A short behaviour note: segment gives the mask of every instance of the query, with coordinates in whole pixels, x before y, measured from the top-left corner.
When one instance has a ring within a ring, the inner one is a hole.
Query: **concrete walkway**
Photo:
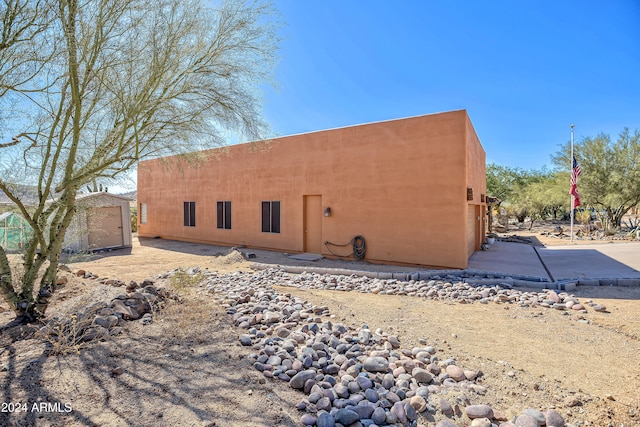
[[[511,276],[515,279],[551,282],[570,280],[586,285],[615,285],[640,286],[640,242],[553,246],[549,247],[535,247],[529,244],[504,242],[497,242],[489,246],[487,251],[478,251],[471,256],[466,272],[473,275],[479,272]],[[287,254],[265,250],[243,249],[244,252],[256,254],[255,262],[267,267],[272,266],[285,266],[294,267],[301,271],[330,272],[340,270],[339,274],[366,273],[380,273],[386,277],[414,277],[415,272],[424,273],[425,278],[432,274],[457,275],[460,270],[430,270],[418,267],[372,264],[365,261],[322,259],[315,261],[293,259]],[[140,239],[140,245],[157,247],[172,251],[200,254],[208,253],[212,254],[228,252],[229,248],[158,239]]]
[[[547,247],[538,249],[540,256],[555,280],[588,278],[617,279],[640,279],[640,243],[631,242],[629,243],[605,243],[599,244]]]
[[[532,245],[519,243],[498,242],[488,246],[488,250],[484,251],[476,251],[471,257],[469,261],[468,269],[489,272],[502,273],[506,275],[516,275],[536,277],[552,280],[538,257],[534,248]]]
[[[640,243],[635,242],[625,243],[604,243],[584,245],[572,245],[535,248],[527,244],[502,242],[497,242],[486,251],[477,252],[470,258],[469,269],[491,272],[501,272],[505,274],[513,274],[526,275],[544,278],[552,281],[567,280],[577,280],[583,284],[589,284],[636,285],[640,284]]]

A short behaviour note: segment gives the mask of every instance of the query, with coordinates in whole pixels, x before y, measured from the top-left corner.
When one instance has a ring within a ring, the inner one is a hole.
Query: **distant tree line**
[[[616,229],[621,228],[623,216],[640,203],[640,130],[632,132],[626,127],[614,142],[607,134],[599,134],[595,137],[586,137],[574,144],[574,155],[582,170],[578,183],[581,203],[580,210],[594,213],[606,229]],[[553,169],[525,170],[517,167],[505,166],[492,163],[487,165],[487,194],[499,199],[497,207],[506,209],[508,214],[522,222],[529,217],[531,224],[540,219],[560,219],[570,214],[571,198],[569,194],[570,181],[571,151],[570,143],[566,143],[552,157]]]

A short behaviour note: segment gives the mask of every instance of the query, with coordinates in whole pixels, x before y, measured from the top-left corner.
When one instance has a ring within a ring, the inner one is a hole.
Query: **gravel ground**
[[[509,421],[523,416],[528,409],[544,413],[555,409],[568,426],[637,426],[640,407],[636,386],[640,380],[640,320],[637,315],[638,288],[580,288],[571,296],[558,294],[565,309],[551,308],[546,292],[536,304],[478,299],[461,300],[462,287],[455,298],[436,299],[407,292],[361,292],[351,279],[343,290],[318,277],[290,283],[276,274],[270,284],[266,278],[260,281],[274,298],[323,309],[301,323],[287,327],[290,335],[306,325],[342,325],[348,330],[336,339],[370,338],[357,357],[386,357],[389,372],[347,367],[354,380],[366,372],[381,400],[383,379],[388,373],[409,383],[401,401],[415,397],[420,386],[432,387],[424,401],[430,407],[417,413],[416,425],[429,426],[448,421],[459,427],[482,424],[469,418],[468,407],[487,404],[494,412],[491,422],[500,425],[495,413]],[[257,335],[251,337],[251,328],[235,324],[232,301],[209,279],[177,288],[183,299],[154,314],[153,323],[128,322],[120,335],[86,345],[77,353],[48,356],[46,345],[27,330],[3,332],[0,356],[3,403],[27,403],[28,412],[0,412],[0,425],[213,426],[296,426],[304,415],[321,418],[309,394],[291,387],[289,381],[269,378],[255,366],[265,349]],[[73,269],[84,269],[98,276],[141,281],[178,267],[215,271],[218,283],[230,282],[237,287],[252,281],[248,262],[215,255],[228,249],[171,243],[167,250],[159,240],[135,246],[129,254],[104,254],[92,260],[70,264]],[[112,297],[112,289],[103,288],[96,280],[76,278],[57,294],[49,316],[71,314],[73,307]],[[420,361],[436,382],[415,381],[411,362],[401,362],[403,356],[415,361],[414,349],[428,347],[429,360]],[[450,365],[478,375],[472,380],[460,378],[455,388],[443,374]],[[587,310],[566,309],[569,296]],[[349,389],[350,377],[341,376],[339,371],[332,375]],[[271,264],[283,263],[283,254],[272,254]],[[438,375],[425,367],[433,362],[442,369]],[[12,319],[9,312],[0,313],[2,324]],[[157,280],[161,285],[174,286],[169,278]],[[239,342],[242,335],[249,335],[250,346]],[[495,287],[486,298],[500,298]],[[349,396],[365,392],[352,386]],[[258,252],[259,262],[270,255]],[[454,411],[450,417],[443,399]],[[393,395],[385,397],[396,408]],[[318,279],[323,285],[306,286]],[[372,356],[368,351],[390,352]],[[402,404],[405,415],[412,410]],[[533,292],[526,297],[533,302]]]

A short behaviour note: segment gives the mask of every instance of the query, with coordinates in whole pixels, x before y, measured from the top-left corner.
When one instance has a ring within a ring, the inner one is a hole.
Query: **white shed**
[[[114,248],[132,247],[132,240],[130,210],[130,202],[128,198],[103,192],[98,192],[77,196],[77,212],[67,232],[65,239],[65,249],[74,252],[82,252]]]

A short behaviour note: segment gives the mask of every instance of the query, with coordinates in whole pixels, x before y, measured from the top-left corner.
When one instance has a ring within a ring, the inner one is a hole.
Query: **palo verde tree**
[[[21,321],[32,321],[42,316],[55,289],[56,274],[66,232],[76,211],[76,197],[80,188],[102,179],[116,179],[143,158],[194,151],[220,144],[229,132],[250,140],[263,139],[268,129],[260,114],[259,85],[270,81],[277,48],[279,23],[271,5],[260,1],[225,0],[215,8],[210,8],[201,0],[3,0],[0,6],[0,190],[10,198],[33,229],[33,236],[24,249],[23,269],[19,275],[11,271],[5,252],[0,247],[0,292]],[[21,193],[25,186],[31,188],[37,199],[34,205],[27,204]]]
[[[579,178],[578,187],[582,203],[596,208],[597,214],[606,219],[605,224],[611,227],[620,228],[623,217],[629,210],[640,203],[640,131],[631,132],[625,128],[614,143],[608,135],[600,134],[594,138],[590,137],[584,138],[574,145],[575,156],[583,172]],[[571,164],[570,159],[570,144],[566,144],[552,159],[556,167],[569,170]]]
[[[530,218],[530,230],[536,220],[543,219],[551,217],[555,219],[569,207],[569,197],[567,197],[566,184],[570,175],[559,172],[550,172],[545,169],[531,172],[529,179],[525,184],[520,185],[511,200],[511,206],[514,211]]]
[[[486,170],[486,177],[487,195],[499,198],[498,206],[505,201],[509,201],[515,194],[519,187],[525,184],[530,174],[528,172],[516,167],[512,167],[501,165],[494,163],[488,163]]]

